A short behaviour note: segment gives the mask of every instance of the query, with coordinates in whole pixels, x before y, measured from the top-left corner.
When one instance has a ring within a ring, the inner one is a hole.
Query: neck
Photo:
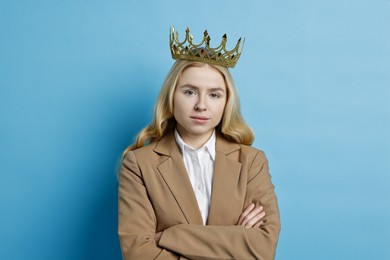
[[[177,130],[180,135],[180,136],[185,143],[196,149],[198,149],[202,147],[209,139],[213,133],[213,131],[208,132],[200,135],[185,133],[184,131],[180,131],[180,129],[178,126]]]

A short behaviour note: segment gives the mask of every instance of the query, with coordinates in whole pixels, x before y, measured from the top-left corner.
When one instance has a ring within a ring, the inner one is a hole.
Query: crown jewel
[[[172,25],[170,35],[170,47],[173,60],[174,59],[182,59],[186,60],[199,61],[216,65],[219,65],[233,68],[236,64],[241,54],[244,41],[240,51],[239,49],[241,41],[241,37],[238,41],[235,47],[231,51],[226,50],[227,37],[225,33],[222,37],[222,40],[219,46],[215,48],[210,48],[210,37],[206,29],[204,32],[203,40],[198,44],[193,44],[193,37],[190,33],[188,26],[186,30],[186,35],[184,41],[180,42],[178,38],[178,33]]]

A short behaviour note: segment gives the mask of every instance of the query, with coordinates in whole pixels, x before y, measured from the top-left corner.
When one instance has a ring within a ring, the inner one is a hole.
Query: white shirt
[[[202,217],[204,225],[206,224],[209,212],[210,205],[211,201],[211,197],[212,181],[214,171],[215,151],[215,144],[216,142],[215,131],[206,143],[200,148],[196,149],[186,144],[180,136],[177,130],[175,130],[175,138],[183,157],[183,160],[194,191]]]

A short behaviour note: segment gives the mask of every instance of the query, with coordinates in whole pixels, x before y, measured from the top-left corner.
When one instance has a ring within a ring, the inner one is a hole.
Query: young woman
[[[136,142],[125,151],[119,180],[119,235],[123,259],[274,259],[280,227],[279,213],[276,197],[264,153],[250,146],[254,138],[252,131],[244,122],[240,114],[238,98],[233,81],[228,68],[211,64],[206,61],[201,62],[179,59],[172,67],[162,88],[156,104],[153,122],[139,133]]]

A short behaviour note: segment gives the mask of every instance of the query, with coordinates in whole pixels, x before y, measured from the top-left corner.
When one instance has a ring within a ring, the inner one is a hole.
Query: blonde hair
[[[176,121],[173,115],[173,96],[179,78],[185,69],[192,66],[204,67],[206,63],[183,60],[177,60],[172,67],[167,76],[161,90],[155,106],[153,121],[139,132],[134,143],[125,150],[123,154],[123,158],[127,152],[144,146],[147,144],[157,141],[166,134],[174,130],[176,123]],[[245,123],[241,115],[240,109],[239,100],[233,79],[228,68],[220,66],[207,64],[217,69],[224,77],[227,90],[227,99],[222,119],[216,128],[217,131],[226,139],[239,144],[252,145],[254,138],[254,134],[250,127]]]

